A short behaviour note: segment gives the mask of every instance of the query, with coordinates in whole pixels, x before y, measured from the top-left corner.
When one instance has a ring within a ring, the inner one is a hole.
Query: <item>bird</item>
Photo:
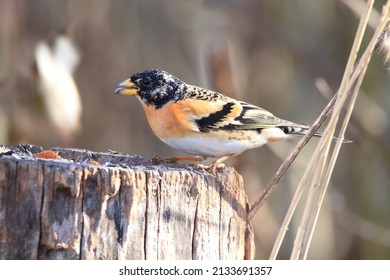
[[[221,163],[231,157],[238,155],[247,150],[259,147],[270,142],[289,139],[298,136],[303,136],[309,131],[309,126],[292,122],[275,116],[270,112],[252,104],[234,99],[215,91],[188,84],[171,74],[165,71],[157,69],[139,71],[116,86],[114,92],[121,95],[134,96],[139,100],[145,112],[149,125],[156,136],[163,142],[173,148],[196,157],[172,157],[177,160],[200,161],[210,158],[216,159],[208,167],[213,174]],[[322,136],[321,132],[316,132],[314,136]]]

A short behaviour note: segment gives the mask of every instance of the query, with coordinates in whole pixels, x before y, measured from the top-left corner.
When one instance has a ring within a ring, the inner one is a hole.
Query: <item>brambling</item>
[[[165,143],[171,147],[192,155],[201,156],[204,160],[209,157],[217,159],[210,164],[211,172],[215,173],[218,164],[231,157],[253,148],[259,147],[269,142],[288,139],[297,136],[303,136],[310,127],[281,119],[269,112],[257,106],[228,97],[218,92],[187,84],[176,77],[162,70],[146,70],[135,74],[116,86],[115,93],[125,95],[136,96],[141,103],[150,126],[156,136]],[[180,160],[202,161],[198,158],[176,158]],[[322,136],[319,132],[314,136]]]

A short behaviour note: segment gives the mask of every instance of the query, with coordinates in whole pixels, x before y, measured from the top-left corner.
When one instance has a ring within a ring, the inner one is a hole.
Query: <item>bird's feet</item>
[[[165,158],[158,155],[154,155],[152,158],[152,163],[154,164],[167,163],[176,163],[182,161],[198,162],[202,162],[206,160],[206,158],[202,157],[167,157]],[[225,156],[220,158],[214,161],[209,165],[199,164],[196,165],[196,168],[205,170],[214,175],[216,175],[216,173],[217,169],[221,169],[225,168],[225,166],[222,162],[231,157],[233,155],[227,155]]]
[[[198,169],[202,169],[205,170],[214,175],[216,175],[216,173],[217,169],[221,169],[225,168],[225,164],[216,162],[214,162],[209,165],[199,164],[196,165],[197,170]]]

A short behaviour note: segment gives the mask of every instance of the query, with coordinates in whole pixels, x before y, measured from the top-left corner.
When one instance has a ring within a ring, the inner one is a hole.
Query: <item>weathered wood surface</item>
[[[54,149],[62,159],[57,160],[36,158],[36,154],[42,150],[39,146],[19,145],[12,148],[11,152],[0,152],[0,259],[247,259],[253,256],[253,236],[251,232],[251,225],[246,225],[245,220],[248,210],[248,205],[241,176],[231,168],[224,168],[215,176],[187,165],[155,165],[143,158],[109,153],[95,153],[83,150],[69,149]],[[99,162],[99,166],[89,164],[90,159]]]

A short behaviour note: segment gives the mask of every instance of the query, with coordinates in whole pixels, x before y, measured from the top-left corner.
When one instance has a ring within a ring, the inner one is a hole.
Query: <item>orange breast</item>
[[[152,106],[148,106],[140,100],[146,114],[149,124],[156,136],[162,139],[176,138],[186,136],[193,136],[200,133],[198,128],[194,121],[203,117],[206,117],[221,110],[226,103],[225,101],[217,102],[218,101],[212,102],[203,100],[189,99],[181,100],[174,103],[169,103],[165,105],[160,109],[156,109]],[[229,114],[217,124],[222,125],[222,126],[229,123],[232,120],[239,115],[242,109],[241,105],[238,103]]]
[[[157,137],[161,139],[165,139],[182,137],[191,134],[196,133],[197,131],[196,125],[189,121],[187,114],[191,112],[192,109],[188,106],[186,106],[186,102],[180,101],[175,103],[171,103],[167,104],[160,109],[156,109],[152,106],[147,106],[144,102],[140,101],[143,107],[147,117],[147,119],[151,128]]]

